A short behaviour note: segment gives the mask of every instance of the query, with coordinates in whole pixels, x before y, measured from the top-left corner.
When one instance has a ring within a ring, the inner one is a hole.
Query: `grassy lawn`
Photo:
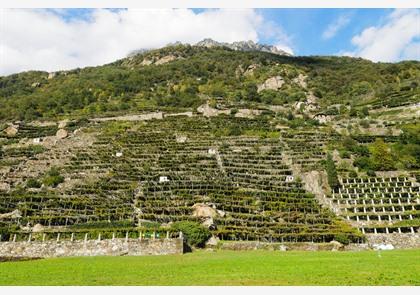
[[[211,252],[199,251],[183,255],[135,257],[104,257],[60,258],[15,262],[6,262],[0,263],[0,285],[420,285],[420,250],[404,250],[384,251],[379,255],[376,251],[353,252],[286,252],[262,251],[225,251]]]

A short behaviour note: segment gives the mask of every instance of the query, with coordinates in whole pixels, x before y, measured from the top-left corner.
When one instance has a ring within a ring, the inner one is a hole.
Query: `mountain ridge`
[[[226,42],[222,42],[216,41],[210,38],[206,38],[194,44],[184,43],[177,41],[173,43],[170,43],[165,46],[157,48],[143,48],[131,51],[126,57],[131,57],[140,54],[146,53],[150,51],[167,47],[172,46],[182,45],[186,45],[202,47],[210,48],[215,47],[225,47],[237,51],[256,51],[267,52],[279,55],[292,56],[293,55],[283,50],[279,49],[274,45],[264,44],[257,43],[251,40],[245,41],[237,41],[230,43]]]

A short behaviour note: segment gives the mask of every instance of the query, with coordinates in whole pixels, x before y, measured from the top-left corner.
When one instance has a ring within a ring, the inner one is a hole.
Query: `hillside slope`
[[[415,61],[385,64],[344,57],[293,57],[253,51],[236,51],[223,47],[176,45],[131,56],[107,65],[54,73],[28,72],[0,78],[0,228],[3,239],[27,239],[27,233],[42,232],[61,232],[63,237],[81,238],[87,233],[93,236],[101,232],[103,238],[129,235],[137,238],[140,230],[145,234],[177,234],[174,223],[187,220],[197,222],[208,228],[214,237],[224,240],[243,240],[305,242],[361,242],[372,234],[403,238],[418,233],[420,226],[420,156],[419,95],[420,63]],[[35,233],[29,238],[40,239]]]

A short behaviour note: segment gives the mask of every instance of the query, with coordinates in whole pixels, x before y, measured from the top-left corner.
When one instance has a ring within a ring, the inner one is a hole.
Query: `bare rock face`
[[[2,183],[1,181],[0,186],[0,191],[9,191],[10,189],[10,185],[7,183]]]
[[[276,76],[274,77],[268,78],[263,84],[259,85],[257,91],[258,93],[264,90],[278,90],[282,87],[285,82],[281,76]]]
[[[60,129],[62,129],[66,127],[69,121],[67,120],[62,120],[64,121],[60,121],[58,127]]]
[[[253,75],[254,71],[260,66],[257,64],[251,64],[246,70],[244,73],[245,76]]]
[[[67,137],[68,136],[68,132],[64,129],[59,129],[56,134],[56,138],[59,139],[63,139]]]
[[[224,114],[228,115],[232,112],[231,111],[230,109],[226,110],[219,110],[211,107],[207,104],[203,104],[205,105],[202,105],[197,108],[197,112],[201,113],[204,115],[202,116],[209,117],[217,116],[220,114]]]
[[[243,75],[244,71],[243,67],[241,66],[243,65],[239,65],[235,71],[235,75],[237,79],[238,78],[242,75]]]
[[[140,64],[140,65],[145,66],[151,65],[153,62],[153,60],[148,59],[144,59]]]
[[[164,64],[177,59],[177,57],[173,55],[167,55],[169,56],[165,56],[161,58],[154,63],[157,65]]]
[[[48,75],[48,79],[52,79],[58,74],[54,72],[50,72]]]
[[[332,117],[324,114],[318,114],[313,117],[313,118],[319,122],[319,123],[324,124],[328,122],[332,121]]]
[[[214,222],[213,218],[209,217],[211,218],[207,218],[203,223],[202,221],[202,225],[210,229],[216,229],[216,226]]]
[[[199,217],[212,218],[218,216],[218,214],[217,210],[213,208],[208,205],[201,203],[197,203],[192,206],[193,210],[193,216],[195,217]]]
[[[18,132],[18,126],[16,125],[12,125],[8,127],[3,131],[9,136],[15,136]]]
[[[262,112],[261,110],[251,109],[239,109],[237,113],[236,112],[235,117],[244,118],[254,118],[255,116],[259,116]]]
[[[217,246],[220,240],[218,237],[216,237],[212,236],[206,243],[206,246],[208,246],[212,247]]]
[[[8,213],[0,214],[0,220],[3,219],[13,219],[22,217],[22,212],[21,214],[20,210],[17,209],[13,211]]]
[[[176,142],[179,143],[185,143],[187,140],[187,136],[181,135],[176,135]]]
[[[209,48],[216,47],[226,47],[238,51],[258,51],[267,52],[279,55],[283,55],[290,56],[290,54],[276,47],[277,46],[256,43],[250,40],[248,41],[240,41],[231,43],[219,42],[213,40],[208,38],[207,38],[195,44],[197,46],[205,47]]]
[[[334,240],[329,243],[333,246],[332,247],[331,251],[339,251],[344,250],[344,245],[337,241]]]
[[[305,89],[307,88],[307,84],[305,80],[306,80],[307,77],[305,75],[301,74],[299,74],[298,77],[294,78],[292,81],[300,86]]]
[[[32,232],[40,232],[44,231],[44,226],[42,226],[42,225],[38,223],[39,224],[34,224],[36,225],[32,228]]]

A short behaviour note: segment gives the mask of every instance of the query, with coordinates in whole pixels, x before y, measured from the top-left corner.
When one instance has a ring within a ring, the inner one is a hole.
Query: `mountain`
[[[291,54],[279,49],[275,46],[271,45],[267,45],[256,43],[250,40],[248,41],[241,41],[230,43],[218,42],[211,39],[207,38],[195,44],[197,46],[201,46],[209,48],[214,47],[225,47],[229,48],[233,50],[242,51],[258,51],[267,52],[275,54],[282,55],[291,56]]]
[[[139,238],[139,233],[165,235],[178,233],[180,228],[207,232],[200,236],[223,240],[307,243],[338,241],[342,243],[361,242],[377,243],[379,234],[382,243],[420,243],[412,233],[419,232],[420,130],[420,64],[417,60],[394,63],[375,63],[360,58],[340,57],[297,57],[271,53],[269,48],[246,42],[233,43],[228,46],[208,39],[196,45],[176,44],[159,49],[142,51],[106,65],[56,72],[29,71],[0,78],[0,234],[2,240],[29,240],[24,234],[35,233],[28,238],[41,239],[40,231],[62,233],[62,238],[69,237],[72,232],[80,239],[87,235],[123,238],[128,231],[131,237]]]

